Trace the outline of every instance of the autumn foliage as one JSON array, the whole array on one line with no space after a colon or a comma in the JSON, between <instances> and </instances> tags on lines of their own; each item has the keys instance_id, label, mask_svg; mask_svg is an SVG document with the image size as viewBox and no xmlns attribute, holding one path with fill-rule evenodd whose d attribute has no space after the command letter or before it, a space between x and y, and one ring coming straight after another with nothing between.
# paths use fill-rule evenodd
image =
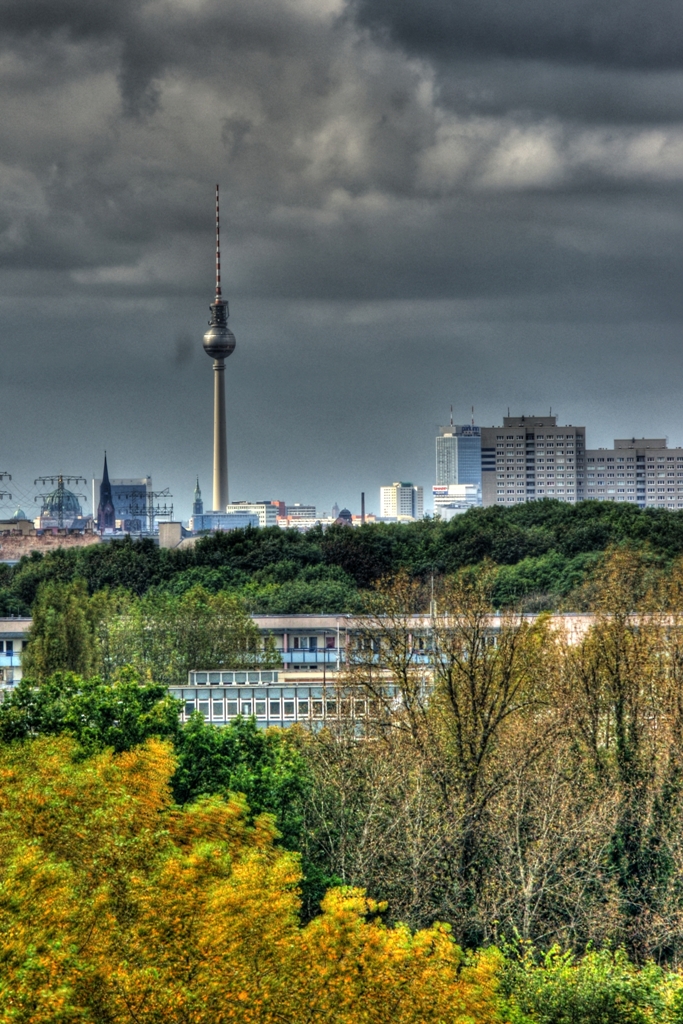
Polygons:
<instances>
[{"instance_id":1,"label":"autumn foliage","mask_svg":"<svg viewBox=\"0 0 683 1024\"><path fill-rule=\"evenodd\" d=\"M0 1021L40 1024L223 1024L300 1024L324 1022L363 1024L485 1024L499 1019L496 1009L497 953L484 954L467 962L443 925L412 933L405 927L386 927L381 920L382 908L356 889L331 890L323 900L322 913L305 927L300 926L298 885L301 877L297 855L278 849L272 820L264 815L250 825L240 798L207 797L182 809L173 804L168 783L176 766L168 745L154 739L130 751L76 758L73 740L59 736L10 745L0 750Z\"/></svg>"}]
</instances>

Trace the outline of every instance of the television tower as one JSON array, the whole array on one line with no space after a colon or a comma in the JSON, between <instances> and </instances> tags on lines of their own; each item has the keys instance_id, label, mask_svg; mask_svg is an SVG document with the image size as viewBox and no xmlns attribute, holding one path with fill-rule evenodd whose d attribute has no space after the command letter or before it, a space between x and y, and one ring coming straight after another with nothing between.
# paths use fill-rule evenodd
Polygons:
<instances>
[{"instance_id":1,"label":"television tower","mask_svg":"<svg viewBox=\"0 0 683 1024\"><path fill-rule=\"evenodd\" d=\"M213 359L214 381L214 440L213 463L213 511L224 511L229 501L228 490L227 441L225 402L225 359L235 350L236 340L234 335L227 325L229 310L228 301L223 299L221 289L220 257L219 208L219 186L216 184L216 290L214 302L210 305L211 317L208 330L203 337L204 350Z\"/></svg>"}]
</instances>

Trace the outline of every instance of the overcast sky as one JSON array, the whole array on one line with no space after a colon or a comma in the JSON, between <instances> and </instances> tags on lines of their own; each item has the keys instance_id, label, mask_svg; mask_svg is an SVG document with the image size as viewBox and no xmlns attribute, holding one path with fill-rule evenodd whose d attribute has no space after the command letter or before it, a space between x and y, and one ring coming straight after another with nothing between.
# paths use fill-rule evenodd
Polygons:
<instances>
[{"instance_id":1,"label":"overcast sky","mask_svg":"<svg viewBox=\"0 0 683 1024\"><path fill-rule=\"evenodd\" d=\"M370 510L378 510L379 486L394 479L433 484L434 434L453 403L456 420L492 425L506 413L558 411L559 422L586 425L589 446L607 445L618 436L664 436L683 445L683 5L677 0L105 0L6 0L0 6L0 469L13 473L14 495L34 496L33 477L47 472L99 473L105 447L113 477L152 474L155 485L170 487L177 512L187 517L197 473L210 506L212 451L212 370L201 344L213 288L213 188L222 184L223 277L237 343L226 372L231 498L276 498L359 509L362 489Z\"/></svg>"}]
</instances>

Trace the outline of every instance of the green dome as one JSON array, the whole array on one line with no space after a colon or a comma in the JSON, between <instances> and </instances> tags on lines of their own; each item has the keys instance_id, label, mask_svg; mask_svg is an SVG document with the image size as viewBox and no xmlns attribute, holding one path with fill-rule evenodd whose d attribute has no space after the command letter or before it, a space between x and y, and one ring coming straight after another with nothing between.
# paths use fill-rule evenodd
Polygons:
<instances>
[{"instance_id":1,"label":"green dome","mask_svg":"<svg viewBox=\"0 0 683 1024\"><path fill-rule=\"evenodd\" d=\"M42 512L43 515L58 518L60 511L60 502L62 516L71 517L82 516L82 510L79 502L75 494L65 488L61 490L57 488L46 497Z\"/></svg>"},{"instance_id":2,"label":"green dome","mask_svg":"<svg viewBox=\"0 0 683 1024\"><path fill-rule=\"evenodd\" d=\"M13 520L27 520L27 516L22 509L18 507L14 513L12 517Z\"/></svg>"}]
</instances>

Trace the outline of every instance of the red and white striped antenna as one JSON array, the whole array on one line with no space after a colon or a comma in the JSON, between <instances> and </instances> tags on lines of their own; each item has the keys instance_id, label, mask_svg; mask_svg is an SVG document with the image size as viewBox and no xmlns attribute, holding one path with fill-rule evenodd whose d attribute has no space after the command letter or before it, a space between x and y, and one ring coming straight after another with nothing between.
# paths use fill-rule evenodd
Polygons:
<instances>
[{"instance_id":1,"label":"red and white striped antenna","mask_svg":"<svg viewBox=\"0 0 683 1024\"><path fill-rule=\"evenodd\" d=\"M216 301L222 301L221 282L220 242L219 200L219 186L217 183L216 188Z\"/></svg>"}]
</instances>

